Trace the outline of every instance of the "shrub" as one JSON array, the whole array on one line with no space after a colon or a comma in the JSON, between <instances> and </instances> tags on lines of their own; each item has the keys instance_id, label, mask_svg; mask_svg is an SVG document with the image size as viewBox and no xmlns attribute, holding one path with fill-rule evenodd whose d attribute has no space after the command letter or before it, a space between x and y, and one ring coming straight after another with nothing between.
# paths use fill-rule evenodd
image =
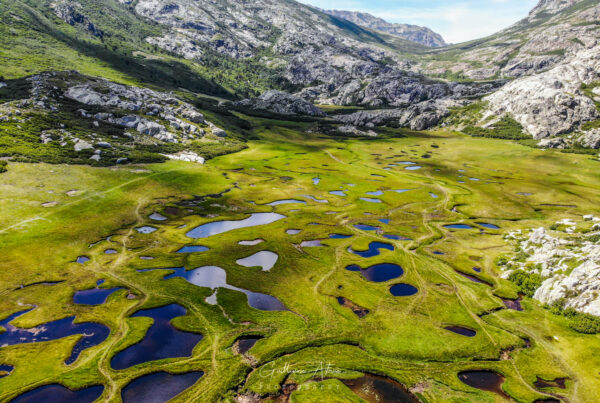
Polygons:
<instances>
[{"instance_id":1,"label":"shrub","mask_svg":"<svg viewBox=\"0 0 600 403\"><path fill-rule=\"evenodd\" d=\"M6 172L7 170L7 162L4 160L0 160L0 173Z\"/></svg>"},{"instance_id":2,"label":"shrub","mask_svg":"<svg viewBox=\"0 0 600 403\"><path fill-rule=\"evenodd\" d=\"M529 297L533 297L536 291L541 285L543 280L540 274L534 273L529 273L523 270L517 270L509 275L509 280L518 286L520 291L521 292Z\"/></svg>"}]
</instances>

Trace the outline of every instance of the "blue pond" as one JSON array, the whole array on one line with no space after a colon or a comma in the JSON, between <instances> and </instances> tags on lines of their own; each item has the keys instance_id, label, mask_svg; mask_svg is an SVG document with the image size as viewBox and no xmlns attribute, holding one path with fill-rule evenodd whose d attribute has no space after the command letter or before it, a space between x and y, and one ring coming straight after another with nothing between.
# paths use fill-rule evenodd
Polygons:
<instances>
[{"instance_id":1,"label":"blue pond","mask_svg":"<svg viewBox=\"0 0 600 403\"><path fill-rule=\"evenodd\" d=\"M342 197L348 196L342 191L330 191L329 193L333 195L339 196Z\"/></svg>"},{"instance_id":2,"label":"blue pond","mask_svg":"<svg viewBox=\"0 0 600 403\"><path fill-rule=\"evenodd\" d=\"M0 365L0 378L2 378L9 375L12 371L15 368L9 365Z\"/></svg>"},{"instance_id":3,"label":"blue pond","mask_svg":"<svg viewBox=\"0 0 600 403\"><path fill-rule=\"evenodd\" d=\"M186 234L188 237L197 239L200 238L204 238L238 229L269 224L285 218L285 216L277 213L255 213L246 219L235 221L218 221L205 224L197 227L193 229Z\"/></svg>"},{"instance_id":4,"label":"blue pond","mask_svg":"<svg viewBox=\"0 0 600 403\"><path fill-rule=\"evenodd\" d=\"M361 197L360 200L363 201L371 203L381 203L383 202L379 199L373 198L369 198Z\"/></svg>"},{"instance_id":5,"label":"blue pond","mask_svg":"<svg viewBox=\"0 0 600 403\"><path fill-rule=\"evenodd\" d=\"M329 237L331 239L348 239L352 237L352 235L334 234L330 234Z\"/></svg>"},{"instance_id":6,"label":"blue pond","mask_svg":"<svg viewBox=\"0 0 600 403\"><path fill-rule=\"evenodd\" d=\"M227 274L225 270L219 267L213 266L204 266L187 272L184 267L178 268L140 270L140 272L144 272L156 270L170 270L175 272L164 277L164 280L180 277L183 278L192 284L201 287L206 287L214 290L218 288L225 288L241 292L247 295L248 305L256 309L266 311L283 311L288 309L277 299L269 295L250 291L227 284Z\"/></svg>"},{"instance_id":7,"label":"blue pond","mask_svg":"<svg viewBox=\"0 0 600 403\"><path fill-rule=\"evenodd\" d=\"M118 288L104 289L98 288L79 291L75 292L73 300L75 304L88 305L99 305L104 304L109 296L115 292L124 288L116 287Z\"/></svg>"},{"instance_id":8,"label":"blue pond","mask_svg":"<svg viewBox=\"0 0 600 403\"><path fill-rule=\"evenodd\" d=\"M73 391L59 384L52 384L43 386L25 393L12 400L11 403L89 403L93 402L101 396L104 389L104 386L94 386L83 389L77 391Z\"/></svg>"},{"instance_id":9,"label":"blue pond","mask_svg":"<svg viewBox=\"0 0 600 403\"><path fill-rule=\"evenodd\" d=\"M390 234L386 234L385 233L384 238L392 240L396 240L405 241L412 240L412 239L407 237L396 235Z\"/></svg>"},{"instance_id":10,"label":"blue pond","mask_svg":"<svg viewBox=\"0 0 600 403\"><path fill-rule=\"evenodd\" d=\"M429 193L432 198L437 199L439 196L436 194L431 192Z\"/></svg>"},{"instance_id":11,"label":"blue pond","mask_svg":"<svg viewBox=\"0 0 600 403\"><path fill-rule=\"evenodd\" d=\"M379 227L376 227L368 225L361 224L358 224L354 225L355 228L363 231L375 231L379 230Z\"/></svg>"},{"instance_id":12,"label":"blue pond","mask_svg":"<svg viewBox=\"0 0 600 403\"><path fill-rule=\"evenodd\" d=\"M366 194L370 196L381 196L385 193L382 191L375 191L373 192L367 192Z\"/></svg>"},{"instance_id":13,"label":"blue pond","mask_svg":"<svg viewBox=\"0 0 600 403\"><path fill-rule=\"evenodd\" d=\"M136 229L139 233L144 234L150 234L156 231L157 229L157 228L149 226L144 226Z\"/></svg>"},{"instance_id":14,"label":"blue pond","mask_svg":"<svg viewBox=\"0 0 600 403\"><path fill-rule=\"evenodd\" d=\"M384 224L388 224L390 223L390 219L380 219L379 221Z\"/></svg>"},{"instance_id":15,"label":"blue pond","mask_svg":"<svg viewBox=\"0 0 600 403\"><path fill-rule=\"evenodd\" d=\"M401 296L401 297L414 295L418 293L418 289L415 287L411 285L402 283L403 284L397 284L390 287L390 293L394 296Z\"/></svg>"},{"instance_id":16,"label":"blue pond","mask_svg":"<svg viewBox=\"0 0 600 403\"><path fill-rule=\"evenodd\" d=\"M318 185L319 184L321 179L319 178L313 178L312 181L314 185Z\"/></svg>"},{"instance_id":17,"label":"blue pond","mask_svg":"<svg viewBox=\"0 0 600 403\"><path fill-rule=\"evenodd\" d=\"M266 204L269 206L275 206L287 204L306 204L306 201L294 199L286 199L284 200L279 200Z\"/></svg>"},{"instance_id":18,"label":"blue pond","mask_svg":"<svg viewBox=\"0 0 600 403\"><path fill-rule=\"evenodd\" d=\"M357 251L351 248L348 249L348 251L357 255L364 258L368 258L380 255L380 249L384 249L394 251L394 246L390 244L381 242L371 242L369 245L369 249L365 251Z\"/></svg>"},{"instance_id":19,"label":"blue pond","mask_svg":"<svg viewBox=\"0 0 600 403\"><path fill-rule=\"evenodd\" d=\"M86 256L79 256L76 261L77 263L82 264L86 263L86 262L90 261L90 258Z\"/></svg>"},{"instance_id":20,"label":"blue pond","mask_svg":"<svg viewBox=\"0 0 600 403\"><path fill-rule=\"evenodd\" d=\"M122 391L121 397L124 403L164 403L172 399L193 385L203 376L203 372L198 371L177 375L170 374L166 372L160 372L146 375L136 379L127 385Z\"/></svg>"},{"instance_id":21,"label":"blue pond","mask_svg":"<svg viewBox=\"0 0 600 403\"><path fill-rule=\"evenodd\" d=\"M482 222L477 222L475 223L483 227L490 229L496 229L494 230L500 229L500 227L493 224L486 223Z\"/></svg>"},{"instance_id":22,"label":"blue pond","mask_svg":"<svg viewBox=\"0 0 600 403\"><path fill-rule=\"evenodd\" d=\"M368 280L374 282L385 282L399 277L403 275L404 271L399 265L387 263L382 264L378 264L364 269L357 265L351 265L346 267L346 270L360 272Z\"/></svg>"},{"instance_id":23,"label":"blue pond","mask_svg":"<svg viewBox=\"0 0 600 403\"><path fill-rule=\"evenodd\" d=\"M193 349L204 336L194 333L181 331L172 326L170 322L174 318L186 315L186 309L179 305L175 304L171 304L163 307L138 311L131 317L147 317L152 318L154 322L147 332L143 340L137 344L133 345L118 353L111 361L111 366L116 369L125 369L146 362L168 358L185 357L191 356Z\"/></svg>"},{"instance_id":24,"label":"blue pond","mask_svg":"<svg viewBox=\"0 0 600 403\"><path fill-rule=\"evenodd\" d=\"M209 248L205 246L197 245L188 245L190 246L185 246L178 250L177 253L196 253L205 252L209 250Z\"/></svg>"},{"instance_id":25,"label":"blue pond","mask_svg":"<svg viewBox=\"0 0 600 403\"><path fill-rule=\"evenodd\" d=\"M414 165L410 165L412 166L408 166L404 169L414 171L422 169L422 166Z\"/></svg>"},{"instance_id":26,"label":"blue pond","mask_svg":"<svg viewBox=\"0 0 600 403\"><path fill-rule=\"evenodd\" d=\"M110 332L109 328L101 324L91 322L74 324L75 316L70 317L51 322L46 323L31 329L27 329L17 328L9 323L16 318L30 311L30 310L18 312L1 321L0 326L4 327L6 331L0 334L0 346L7 346L28 343L42 342L59 339L73 335L82 335L73 348L71 355L64 361L68 366L75 361L83 350L97 345L104 341L108 336Z\"/></svg>"},{"instance_id":27,"label":"blue pond","mask_svg":"<svg viewBox=\"0 0 600 403\"><path fill-rule=\"evenodd\" d=\"M475 228L467 224L451 224L449 225L444 225L445 228L450 229L471 229Z\"/></svg>"}]
</instances>

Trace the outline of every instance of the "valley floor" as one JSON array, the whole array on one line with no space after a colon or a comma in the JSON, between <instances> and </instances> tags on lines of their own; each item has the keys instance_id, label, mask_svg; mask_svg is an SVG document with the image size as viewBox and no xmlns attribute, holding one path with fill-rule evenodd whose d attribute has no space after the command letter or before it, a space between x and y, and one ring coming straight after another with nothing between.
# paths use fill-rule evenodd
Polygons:
<instances>
[{"instance_id":1,"label":"valley floor","mask_svg":"<svg viewBox=\"0 0 600 403\"><path fill-rule=\"evenodd\" d=\"M501 277L494 259L512 249L501 236L510 231L551 225L559 220L600 213L600 162L589 156L538 150L503 141L432 132L369 140L338 140L304 133L303 124L254 119L259 140L250 143L247 150L209 160L205 166L179 162L110 168L12 163L0 177L0 321L17 312L35 308L10 322L11 327L25 329L76 315L76 323L97 322L111 329L105 340L83 348L74 363L64 364L82 334L33 343L15 343L0 348L0 365L11 367L0 379L0 401L8 401L39 386L59 383L73 390L103 384L101 401L121 401L125 387L135 379L161 370L174 374L203 371L199 380L176 397L176 401L232 401L240 398L300 402L365 401L373 395L352 392L345 383L366 373L394 378L423 401L465 402L560 400L574 402L600 402L600 337L570 330L564 317L554 315L531 298L522 299L523 312L506 308L503 300L519 298L516 286ZM115 369L113 357L144 339L153 319L131 315L141 310L160 307L179 303L187 312L171 321L175 329L203 335L191 353ZM229 231L195 240L185 235L194 228L213 221L246 219L253 213L276 213L284 216L268 224ZM497 391L478 390L460 381L459 372L487 369L505 377ZM201 276L167 276L183 266L187 271L216 266L226 271L226 285L196 286L207 279ZM402 276L378 282L346 266L368 267L384 263L402 267ZM121 288L95 306L73 302L75 292L95 288L101 279L101 288ZM252 309L241 289L276 297L288 310L282 311ZM273 268L245 267L236 261L267 250L278 255ZM409 296L393 296L389 289L398 284L412 285L417 292ZM565 386L536 387L538 378L550 381L566 377ZM247 353L240 353L241 336L259 338ZM205 245L200 253L176 253L185 245ZM445 329L454 325L476 332L472 338ZM311 247L302 242L316 240L323 246ZM137 230L145 225L155 232L142 233ZM292 202L268 206L279 199Z\"/></svg>"}]
</instances>

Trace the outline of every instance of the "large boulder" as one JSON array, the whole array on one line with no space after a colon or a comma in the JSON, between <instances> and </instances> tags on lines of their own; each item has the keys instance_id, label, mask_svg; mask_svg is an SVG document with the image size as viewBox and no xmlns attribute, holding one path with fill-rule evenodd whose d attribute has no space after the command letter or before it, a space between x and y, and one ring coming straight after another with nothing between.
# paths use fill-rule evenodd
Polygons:
<instances>
[{"instance_id":1,"label":"large boulder","mask_svg":"<svg viewBox=\"0 0 600 403\"><path fill-rule=\"evenodd\" d=\"M257 98L250 100L243 100L234 104L239 107L244 107L256 110L263 110L286 116L293 116L300 115L305 116L322 117L326 114L313 104L297 96L287 93L274 90L266 92Z\"/></svg>"},{"instance_id":2,"label":"large boulder","mask_svg":"<svg viewBox=\"0 0 600 403\"><path fill-rule=\"evenodd\" d=\"M579 139L579 142L581 146L588 148L596 149L600 149L600 129L594 129L584 133Z\"/></svg>"}]
</instances>

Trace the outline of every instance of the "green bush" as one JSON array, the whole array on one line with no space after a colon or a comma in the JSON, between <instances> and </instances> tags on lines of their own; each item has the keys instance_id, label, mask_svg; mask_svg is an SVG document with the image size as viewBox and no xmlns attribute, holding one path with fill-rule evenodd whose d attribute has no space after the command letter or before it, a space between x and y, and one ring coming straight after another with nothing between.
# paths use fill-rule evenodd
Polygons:
<instances>
[{"instance_id":1,"label":"green bush","mask_svg":"<svg viewBox=\"0 0 600 403\"><path fill-rule=\"evenodd\" d=\"M600 318L596 317L592 315L577 312L570 321L569 326L574 330L580 333L587 334L596 334L600 333Z\"/></svg>"},{"instance_id":2,"label":"green bush","mask_svg":"<svg viewBox=\"0 0 600 403\"><path fill-rule=\"evenodd\" d=\"M463 131L464 133L474 137L478 137L495 138L517 140L528 139L531 137L525 134L524 135L522 125L509 116L504 116L502 119L489 128L484 128L476 126L467 126Z\"/></svg>"},{"instance_id":3,"label":"green bush","mask_svg":"<svg viewBox=\"0 0 600 403\"><path fill-rule=\"evenodd\" d=\"M4 160L0 160L0 173L6 172L7 170L7 162Z\"/></svg>"},{"instance_id":4,"label":"green bush","mask_svg":"<svg viewBox=\"0 0 600 403\"><path fill-rule=\"evenodd\" d=\"M521 292L529 297L533 297L535 292L541 285L543 280L540 274L534 273L529 273L523 270L517 270L509 275L509 280L518 286L520 291Z\"/></svg>"}]
</instances>

